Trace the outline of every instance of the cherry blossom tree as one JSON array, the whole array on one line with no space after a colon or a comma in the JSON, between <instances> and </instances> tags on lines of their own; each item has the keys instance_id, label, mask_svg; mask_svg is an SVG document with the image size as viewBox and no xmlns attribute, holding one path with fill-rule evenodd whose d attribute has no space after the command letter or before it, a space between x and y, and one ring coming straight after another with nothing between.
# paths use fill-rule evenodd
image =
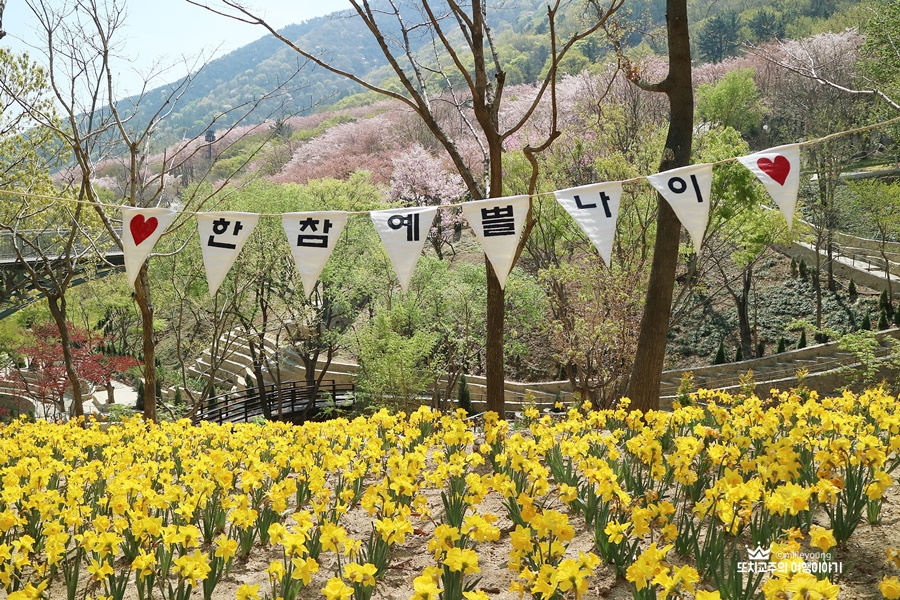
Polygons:
<instances>
[{"instance_id":1,"label":"cherry blossom tree","mask_svg":"<svg viewBox=\"0 0 900 600\"><path fill-rule=\"evenodd\" d=\"M394 168L389 195L391 201L401 203L405 206L445 206L458 202L464 198L467 192L464 182L457 172L450 170L436 157L419 144L415 144L401 154L393 159ZM428 238L438 257L443 259L443 250L445 246L452 250L452 244L462 225L462 220L458 209L452 210L446 208L439 211Z\"/></svg>"}]
</instances>

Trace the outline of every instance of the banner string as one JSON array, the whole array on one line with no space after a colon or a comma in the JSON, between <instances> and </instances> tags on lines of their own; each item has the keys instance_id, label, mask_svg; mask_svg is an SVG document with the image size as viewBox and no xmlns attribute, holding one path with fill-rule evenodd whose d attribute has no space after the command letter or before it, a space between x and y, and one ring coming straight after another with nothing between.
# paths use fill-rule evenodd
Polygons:
<instances>
[{"instance_id":1,"label":"banner string","mask_svg":"<svg viewBox=\"0 0 900 600\"><path fill-rule=\"evenodd\" d=\"M0 189L0 195L4 195L45 200L84 204L112 209L126 208L150 208L148 207L131 207L127 205L113 204L42 194ZM826 136L798 143L800 147L815 145L835 139L900 123L900 116L885 121L830 134ZM738 161L739 157L731 157L711 163L701 163L716 166ZM618 181L623 184L636 183L647 180L647 176L640 176ZM438 209L460 208L465 202L439 205ZM553 196L555 192L540 192L530 195L532 199L536 198ZM180 214L187 215L197 215L216 211L176 211ZM368 210L364 211L339 211L345 212L349 215L368 215L373 211ZM253 213L263 217L281 217L284 213Z\"/></svg>"}]
</instances>

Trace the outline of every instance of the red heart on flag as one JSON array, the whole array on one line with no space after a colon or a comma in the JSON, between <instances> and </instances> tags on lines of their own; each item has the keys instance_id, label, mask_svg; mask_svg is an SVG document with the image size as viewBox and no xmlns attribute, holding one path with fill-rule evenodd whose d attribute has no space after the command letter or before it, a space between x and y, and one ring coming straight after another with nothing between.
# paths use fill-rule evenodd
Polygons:
<instances>
[{"instance_id":1,"label":"red heart on flag","mask_svg":"<svg viewBox=\"0 0 900 600\"><path fill-rule=\"evenodd\" d=\"M764 172L780 185L784 185L785 182L791 169L790 161L784 155L777 155L773 161L766 157L760 158L757 162L758 168Z\"/></svg>"},{"instance_id":2,"label":"red heart on flag","mask_svg":"<svg viewBox=\"0 0 900 600\"><path fill-rule=\"evenodd\" d=\"M158 221L154 216L146 220L143 214L138 214L131 219L129 226L135 245L140 245L146 239L154 233L158 225Z\"/></svg>"}]
</instances>

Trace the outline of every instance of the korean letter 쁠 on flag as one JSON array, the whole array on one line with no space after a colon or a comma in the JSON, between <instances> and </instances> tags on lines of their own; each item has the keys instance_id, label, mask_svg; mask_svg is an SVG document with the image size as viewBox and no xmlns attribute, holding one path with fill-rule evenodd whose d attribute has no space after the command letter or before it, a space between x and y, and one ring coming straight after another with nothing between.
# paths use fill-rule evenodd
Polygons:
<instances>
[{"instance_id":1,"label":"korean letter \uc060 on flag","mask_svg":"<svg viewBox=\"0 0 900 600\"><path fill-rule=\"evenodd\" d=\"M530 204L529 196L521 195L508 197L466 202L462 204L462 211L464 216L482 245L484 251L498 277L501 287L505 287L506 280L513 265L517 248Z\"/></svg>"}]
</instances>

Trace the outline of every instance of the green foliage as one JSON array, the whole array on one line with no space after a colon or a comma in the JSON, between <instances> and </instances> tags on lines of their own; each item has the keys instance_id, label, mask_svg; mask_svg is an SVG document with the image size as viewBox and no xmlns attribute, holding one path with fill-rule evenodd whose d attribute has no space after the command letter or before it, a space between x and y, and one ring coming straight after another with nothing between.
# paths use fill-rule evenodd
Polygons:
<instances>
[{"instance_id":1,"label":"green foliage","mask_svg":"<svg viewBox=\"0 0 900 600\"><path fill-rule=\"evenodd\" d=\"M878 359L877 350L881 347L875 333L869 330L861 330L856 332L849 333L841 337L838 343L840 349L851 353L856 357L857 365L845 367L844 371L849 383L858 383L869 384L874 383L877 377L881 363Z\"/></svg>"},{"instance_id":2,"label":"green foliage","mask_svg":"<svg viewBox=\"0 0 900 600\"><path fill-rule=\"evenodd\" d=\"M724 364L726 361L726 357L725 353L724 342L720 342L718 349L712 363L714 365Z\"/></svg>"},{"instance_id":3,"label":"green foliage","mask_svg":"<svg viewBox=\"0 0 900 600\"><path fill-rule=\"evenodd\" d=\"M755 357L759 358L764 356L765 355L765 351L766 345L764 341L760 341L757 345L756 348L756 352Z\"/></svg>"},{"instance_id":4,"label":"green foliage","mask_svg":"<svg viewBox=\"0 0 900 600\"><path fill-rule=\"evenodd\" d=\"M736 349L735 358L734 357L734 362L740 362L744 360L742 348L739 344Z\"/></svg>"},{"instance_id":5,"label":"green foliage","mask_svg":"<svg viewBox=\"0 0 900 600\"><path fill-rule=\"evenodd\" d=\"M782 335L781 337L779 337L776 350L776 354L778 354L782 353L786 351L786 343L785 339Z\"/></svg>"},{"instance_id":6,"label":"green foliage","mask_svg":"<svg viewBox=\"0 0 900 600\"><path fill-rule=\"evenodd\" d=\"M858 294L856 285L854 280L851 279L848 286L848 294L851 299L855 299Z\"/></svg>"},{"instance_id":7,"label":"green foliage","mask_svg":"<svg viewBox=\"0 0 900 600\"><path fill-rule=\"evenodd\" d=\"M735 54L741 42L741 19L738 13L734 11L728 10L716 14L707 19L699 33L697 45L700 55L709 62L719 62L726 58Z\"/></svg>"},{"instance_id":8,"label":"green foliage","mask_svg":"<svg viewBox=\"0 0 900 600\"><path fill-rule=\"evenodd\" d=\"M797 349L801 349L806 347L807 345L806 328L801 329L800 337L797 344Z\"/></svg>"},{"instance_id":9,"label":"green foliage","mask_svg":"<svg viewBox=\"0 0 900 600\"><path fill-rule=\"evenodd\" d=\"M748 18L747 26L754 40L758 42L762 42L784 38L785 34L785 27L784 18L779 14L767 7L763 7Z\"/></svg>"},{"instance_id":10,"label":"green foliage","mask_svg":"<svg viewBox=\"0 0 900 600\"><path fill-rule=\"evenodd\" d=\"M877 326L877 330L881 331L889 328L889 322L886 310L883 307L880 312Z\"/></svg>"},{"instance_id":11,"label":"green foliage","mask_svg":"<svg viewBox=\"0 0 900 600\"><path fill-rule=\"evenodd\" d=\"M356 337L356 352L359 362L359 375L358 386L361 391L382 402L390 398L409 400L423 394L434 378L434 373L429 369L428 360L437 344L437 336L432 332L423 330L418 326L422 317L415 302L395 302L391 310L381 310Z\"/></svg>"},{"instance_id":12,"label":"green foliage","mask_svg":"<svg viewBox=\"0 0 900 600\"><path fill-rule=\"evenodd\" d=\"M900 4L891 0L881 0L874 3L866 13L870 18L865 27L866 37L861 54L864 58L862 64L864 75L874 82L875 86L896 102L900 100L900 51L897 41L900 36ZM892 116L897 113L880 103L874 107Z\"/></svg>"},{"instance_id":13,"label":"green foliage","mask_svg":"<svg viewBox=\"0 0 900 600\"><path fill-rule=\"evenodd\" d=\"M703 84L698 87L696 93L696 105L697 115L701 120L724 127L731 127L745 136L757 130L761 124L765 111L760 93L754 81L754 70L750 68L731 70L717 84Z\"/></svg>"}]
</instances>

